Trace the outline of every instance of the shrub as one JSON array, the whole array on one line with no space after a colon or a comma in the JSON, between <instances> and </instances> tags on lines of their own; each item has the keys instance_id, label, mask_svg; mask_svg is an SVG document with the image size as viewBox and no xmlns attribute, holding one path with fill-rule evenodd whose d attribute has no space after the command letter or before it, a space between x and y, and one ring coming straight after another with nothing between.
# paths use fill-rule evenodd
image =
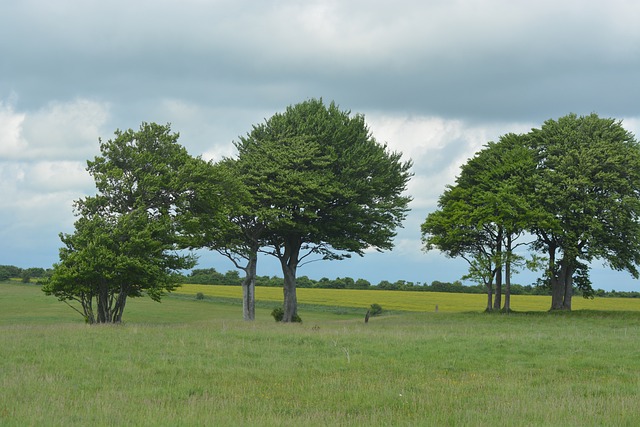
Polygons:
<instances>
[{"instance_id":1,"label":"shrub","mask_svg":"<svg viewBox=\"0 0 640 427\"><path fill-rule=\"evenodd\" d=\"M372 316L376 316L381 314L383 310L381 306L379 304L375 303L370 305L370 315Z\"/></svg>"},{"instance_id":2,"label":"shrub","mask_svg":"<svg viewBox=\"0 0 640 427\"><path fill-rule=\"evenodd\" d=\"M271 313L271 314L274 318L276 322L281 322L284 316L284 309L280 307L276 307ZM301 323L302 321L299 315L296 314L293 318L292 321L293 322Z\"/></svg>"},{"instance_id":3,"label":"shrub","mask_svg":"<svg viewBox=\"0 0 640 427\"><path fill-rule=\"evenodd\" d=\"M283 308L279 307L276 307L271 313L271 314L274 318L276 322L281 322L284 315L284 311Z\"/></svg>"},{"instance_id":4,"label":"shrub","mask_svg":"<svg viewBox=\"0 0 640 427\"><path fill-rule=\"evenodd\" d=\"M204 298L204 294L202 292L198 292L195 297L197 301L198 300L203 300Z\"/></svg>"}]
</instances>

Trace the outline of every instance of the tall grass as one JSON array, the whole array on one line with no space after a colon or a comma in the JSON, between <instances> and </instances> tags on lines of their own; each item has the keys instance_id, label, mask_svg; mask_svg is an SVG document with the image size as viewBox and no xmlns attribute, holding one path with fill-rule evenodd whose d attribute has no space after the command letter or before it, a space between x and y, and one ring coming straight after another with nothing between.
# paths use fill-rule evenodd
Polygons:
<instances>
[{"instance_id":1,"label":"tall grass","mask_svg":"<svg viewBox=\"0 0 640 427\"><path fill-rule=\"evenodd\" d=\"M269 317L267 308L258 308L257 322L242 322L240 307L192 298L167 298L161 305L142 299L129 302L123 326L89 326L54 298L43 298L36 286L0 284L0 425L138 425L143 426L242 425L260 426L291 425L496 425L534 426L637 425L640 408L640 359L637 352L640 335L640 312L584 311L567 315L527 314L492 316L476 313L409 312L373 318L365 325L362 319L318 310L303 314L303 324L277 324Z\"/></svg>"}]
</instances>

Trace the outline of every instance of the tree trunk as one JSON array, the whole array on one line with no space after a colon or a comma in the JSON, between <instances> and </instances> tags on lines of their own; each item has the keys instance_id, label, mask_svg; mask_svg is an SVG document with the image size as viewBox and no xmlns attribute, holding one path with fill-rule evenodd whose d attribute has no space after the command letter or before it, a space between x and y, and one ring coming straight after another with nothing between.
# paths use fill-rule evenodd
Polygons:
<instances>
[{"instance_id":1,"label":"tree trunk","mask_svg":"<svg viewBox=\"0 0 640 427\"><path fill-rule=\"evenodd\" d=\"M90 293L86 294L82 291L80 298L84 316L85 320L88 324L93 324L96 322L95 315L93 311L93 295Z\"/></svg>"},{"instance_id":2,"label":"tree trunk","mask_svg":"<svg viewBox=\"0 0 640 427\"><path fill-rule=\"evenodd\" d=\"M494 282L490 281L486 284L487 292L487 301L486 312L490 312L492 311L493 297L493 283Z\"/></svg>"},{"instance_id":3,"label":"tree trunk","mask_svg":"<svg viewBox=\"0 0 640 427\"><path fill-rule=\"evenodd\" d=\"M573 288L573 276L574 272L573 263L567 263L570 265L566 269L566 273L564 283L564 294L563 309L571 311Z\"/></svg>"},{"instance_id":4,"label":"tree trunk","mask_svg":"<svg viewBox=\"0 0 640 427\"><path fill-rule=\"evenodd\" d=\"M97 323L106 323L110 322L109 303L109 297L108 286L104 283L100 283L99 290L97 296L97 304L98 314Z\"/></svg>"},{"instance_id":5,"label":"tree trunk","mask_svg":"<svg viewBox=\"0 0 640 427\"><path fill-rule=\"evenodd\" d=\"M502 239L503 233L500 229L497 236L496 254L496 258L497 258L495 262L496 266L496 284L493 310L500 310L502 303L502 266L503 262L502 257Z\"/></svg>"},{"instance_id":6,"label":"tree trunk","mask_svg":"<svg viewBox=\"0 0 640 427\"><path fill-rule=\"evenodd\" d=\"M283 306L284 312L282 322L292 322L297 315L297 301L296 286L295 269L292 269L283 263L284 287L283 286L284 302Z\"/></svg>"},{"instance_id":7,"label":"tree trunk","mask_svg":"<svg viewBox=\"0 0 640 427\"><path fill-rule=\"evenodd\" d=\"M573 276L575 271L576 257L565 254L560 262L560 267L557 276L553 275L552 278L552 305L551 310L571 310L572 297L573 291Z\"/></svg>"},{"instance_id":8,"label":"tree trunk","mask_svg":"<svg viewBox=\"0 0 640 427\"><path fill-rule=\"evenodd\" d=\"M556 253L556 245L549 243L548 249L549 253L549 266L548 271L551 289L551 293L552 299L550 311L560 310L564 310L564 297L566 268L565 257L559 262L559 269L556 263L555 257Z\"/></svg>"},{"instance_id":9,"label":"tree trunk","mask_svg":"<svg viewBox=\"0 0 640 427\"><path fill-rule=\"evenodd\" d=\"M127 295L127 290L123 287L117 297L115 305L113 309L112 320L113 323L122 323L122 317L126 303Z\"/></svg>"},{"instance_id":10,"label":"tree trunk","mask_svg":"<svg viewBox=\"0 0 640 427\"><path fill-rule=\"evenodd\" d=\"M284 298L283 308L284 312L282 322L292 322L297 315L296 275L299 259L298 259L302 242L299 237L290 237L285 240L284 247L284 253L278 252L278 257L281 263L284 280L283 292Z\"/></svg>"},{"instance_id":11,"label":"tree trunk","mask_svg":"<svg viewBox=\"0 0 640 427\"><path fill-rule=\"evenodd\" d=\"M551 310L560 310L564 309L564 292L565 278L564 280L565 269L562 261L558 272L552 272L550 277L551 285L552 297Z\"/></svg>"},{"instance_id":12,"label":"tree trunk","mask_svg":"<svg viewBox=\"0 0 640 427\"><path fill-rule=\"evenodd\" d=\"M505 263L505 296L504 301L503 312L508 313L511 311L510 304L511 291L510 287L511 283L510 279L511 277L511 252L512 238L510 233L508 233L505 251L506 252Z\"/></svg>"},{"instance_id":13,"label":"tree trunk","mask_svg":"<svg viewBox=\"0 0 640 427\"><path fill-rule=\"evenodd\" d=\"M493 307L494 310L500 310L501 305L502 301L502 264L496 266L496 280L495 293Z\"/></svg>"},{"instance_id":14,"label":"tree trunk","mask_svg":"<svg viewBox=\"0 0 640 427\"><path fill-rule=\"evenodd\" d=\"M249 257L248 263L245 272L245 277L242 284L243 292L243 319L247 321L253 321L255 318L255 286L257 270L257 253L253 252Z\"/></svg>"}]
</instances>

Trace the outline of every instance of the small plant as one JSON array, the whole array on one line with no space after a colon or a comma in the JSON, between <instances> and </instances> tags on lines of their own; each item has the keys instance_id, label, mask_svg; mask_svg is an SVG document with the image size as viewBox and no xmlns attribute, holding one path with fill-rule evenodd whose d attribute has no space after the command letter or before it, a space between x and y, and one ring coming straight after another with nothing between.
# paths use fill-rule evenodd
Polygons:
<instances>
[{"instance_id":1,"label":"small plant","mask_svg":"<svg viewBox=\"0 0 640 427\"><path fill-rule=\"evenodd\" d=\"M370 309L369 311L371 316L377 316L381 314L383 310L381 306L379 304L375 303L373 304L371 304Z\"/></svg>"},{"instance_id":2,"label":"small plant","mask_svg":"<svg viewBox=\"0 0 640 427\"><path fill-rule=\"evenodd\" d=\"M274 318L276 322L281 322L284 316L284 309L280 307L276 307L271 313L271 314ZM299 315L297 314L293 316L292 322L294 322L301 323L302 321Z\"/></svg>"},{"instance_id":3,"label":"small plant","mask_svg":"<svg viewBox=\"0 0 640 427\"><path fill-rule=\"evenodd\" d=\"M284 315L284 311L283 308L279 307L276 307L271 313L271 314L274 318L276 322L278 322L282 321Z\"/></svg>"},{"instance_id":4,"label":"small plant","mask_svg":"<svg viewBox=\"0 0 640 427\"><path fill-rule=\"evenodd\" d=\"M197 301L198 300L203 300L204 298L204 294L202 292L198 292L195 297Z\"/></svg>"}]
</instances>

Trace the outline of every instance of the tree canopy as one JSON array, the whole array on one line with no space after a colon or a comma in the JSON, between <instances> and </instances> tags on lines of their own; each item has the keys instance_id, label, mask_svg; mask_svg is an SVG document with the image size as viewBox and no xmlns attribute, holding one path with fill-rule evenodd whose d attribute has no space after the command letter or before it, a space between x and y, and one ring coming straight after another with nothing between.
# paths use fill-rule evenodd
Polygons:
<instances>
[{"instance_id":1,"label":"tree canopy","mask_svg":"<svg viewBox=\"0 0 640 427\"><path fill-rule=\"evenodd\" d=\"M515 257L513 253L514 242L526 228L532 212L526 197L529 177L534 168L532 157L524 145L524 136L514 134L508 134L501 137L498 142L490 142L463 166L454 186L448 186L439 200L439 209L429 214L421 227L423 241L425 250L439 249L449 257L461 257L469 263L469 273L466 277L482 282L487 288L487 310L501 309L503 266L507 285L505 310L509 310L510 269ZM494 280L496 285L495 296L493 292Z\"/></svg>"},{"instance_id":2,"label":"tree canopy","mask_svg":"<svg viewBox=\"0 0 640 427\"><path fill-rule=\"evenodd\" d=\"M306 257L317 255L324 259L343 259L351 253L362 255L366 249L372 247L381 250L392 249L395 230L405 218L410 197L403 194L410 177L411 161L401 162L401 153L391 152L372 137L362 115L351 115L349 111L341 111L334 102L327 106L320 100L312 99L290 107L256 126L236 143L238 153L236 168L251 195L256 214L266 225L263 235L264 251L274 256L280 261L284 276L284 321L291 321L297 314L297 302L295 286L297 268Z\"/></svg>"},{"instance_id":3,"label":"tree canopy","mask_svg":"<svg viewBox=\"0 0 640 427\"><path fill-rule=\"evenodd\" d=\"M592 289L587 274L588 264L595 259L603 260L616 270L626 270L638 278L637 266L640 262L640 147L631 133L624 129L620 121L609 118L601 118L594 114L579 117L571 114L556 120L547 120L541 128L530 131L528 142L536 162L535 191L531 195L532 203L547 215L542 222L532 224L531 230L537 237L536 248L545 251L549 259L547 277L552 288L552 309L570 309L574 278L582 288Z\"/></svg>"}]
</instances>

